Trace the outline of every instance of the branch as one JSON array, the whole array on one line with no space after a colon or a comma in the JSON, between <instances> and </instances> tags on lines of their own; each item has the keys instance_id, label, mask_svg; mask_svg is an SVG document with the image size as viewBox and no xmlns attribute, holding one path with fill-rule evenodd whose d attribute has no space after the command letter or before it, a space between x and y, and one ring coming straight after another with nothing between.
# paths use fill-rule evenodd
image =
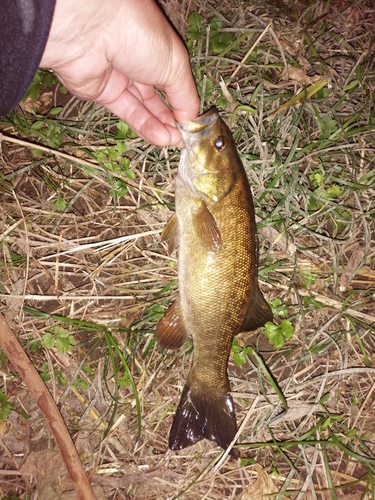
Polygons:
<instances>
[{"instance_id":1,"label":"branch","mask_svg":"<svg viewBox=\"0 0 375 500\"><path fill-rule=\"evenodd\" d=\"M80 458L65 424L53 398L41 378L38 372L26 354L23 348L11 330L7 322L0 312L0 346L9 360L16 369L25 384L37 403L47 422L57 444L75 490L78 500L97 500L82 465Z\"/></svg>"}]
</instances>

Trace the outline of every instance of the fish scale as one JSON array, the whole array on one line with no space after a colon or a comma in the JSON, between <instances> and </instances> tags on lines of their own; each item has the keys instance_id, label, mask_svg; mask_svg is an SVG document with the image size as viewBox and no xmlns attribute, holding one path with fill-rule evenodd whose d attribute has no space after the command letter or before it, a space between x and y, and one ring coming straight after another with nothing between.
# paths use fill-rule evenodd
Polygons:
<instances>
[{"instance_id":1,"label":"fish scale","mask_svg":"<svg viewBox=\"0 0 375 500\"><path fill-rule=\"evenodd\" d=\"M206 204L212 214L222 235L223 247L217 252L207 252L204 246L199 244L199 238L191 237L194 230L194 222L189 220L187 225L188 229L180 241L179 254L181 277L179 288L181 297L187 297L184 309L192 324L191 329L200 331L204 328L208 335L203 336L195 335L194 340L195 350L199 351L200 344L205 341L213 345L212 339L216 334L216 344L228 347L228 335L232 340L233 334L233 329L239 329L247 311L250 292L248 282L255 279L251 251L252 239L249 234L249 225L240 224L241 232L236 232L234 239L232 235L233 229L238 226L237 220L242 218L242 210L233 210L231 202L233 191L218 206ZM188 210L186 205L176 206L177 214ZM184 186L176 188L176 197L185 195L179 190L184 190ZM191 266L191 258L194 254L194 264ZM233 221L229 228L228 219ZM217 336L219 325L221 334ZM207 266L207 260L212 261Z\"/></svg>"},{"instance_id":2,"label":"fish scale","mask_svg":"<svg viewBox=\"0 0 375 500\"><path fill-rule=\"evenodd\" d=\"M163 348L179 348L189 335L193 338L194 351L192 364L170 432L169 445L171 449L182 449L204 438L212 440L225 449L229 446L237 431L236 419L227 372L227 368L233 337L240 332L256 329L272 318L272 313L259 288L257 278L258 261L254 212L251 192L247 177L229 129L219 116L215 107L195 120L179 125L184 142L176 183L176 213L167 224L162 234L162 240L170 240L169 251L179 246L179 297L161 320L156 331L157 340ZM238 450L232 447L231 454L238 457Z\"/></svg>"}]
</instances>

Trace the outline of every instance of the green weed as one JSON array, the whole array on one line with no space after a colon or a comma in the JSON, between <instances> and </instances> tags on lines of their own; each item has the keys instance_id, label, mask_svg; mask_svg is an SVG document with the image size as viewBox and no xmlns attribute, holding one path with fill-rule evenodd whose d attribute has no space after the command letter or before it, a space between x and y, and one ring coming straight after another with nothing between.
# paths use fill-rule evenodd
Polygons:
<instances>
[{"instance_id":1,"label":"green weed","mask_svg":"<svg viewBox=\"0 0 375 500\"><path fill-rule=\"evenodd\" d=\"M266 322L264 329L264 334L267 338L271 345L276 349L284 346L285 342L291 338L294 333L294 329L292 323L288 320L283 318L278 326L271 322Z\"/></svg>"},{"instance_id":2,"label":"green weed","mask_svg":"<svg viewBox=\"0 0 375 500\"><path fill-rule=\"evenodd\" d=\"M7 419L11 411L11 405L8 400L7 395L1 392L0 393L0 420L4 420Z\"/></svg>"},{"instance_id":3,"label":"green weed","mask_svg":"<svg viewBox=\"0 0 375 500\"><path fill-rule=\"evenodd\" d=\"M67 352L75 346L76 342L74 336L70 332L70 331L58 326L55 326L52 332L47 332L43 335L42 340L43 345L48 349L56 347L58 351L63 352L61 353Z\"/></svg>"}]
</instances>

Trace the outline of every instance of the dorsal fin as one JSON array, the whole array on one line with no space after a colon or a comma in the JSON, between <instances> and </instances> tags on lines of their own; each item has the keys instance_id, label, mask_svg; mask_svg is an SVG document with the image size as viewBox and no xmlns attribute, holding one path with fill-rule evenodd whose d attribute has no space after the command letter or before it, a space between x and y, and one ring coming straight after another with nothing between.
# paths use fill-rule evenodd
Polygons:
<instances>
[{"instance_id":1,"label":"dorsal fin","mask_svg":"<svg viewBox=\"0 0 375 500\"><path fill-rule=\"evenodd\" d=\"M179 243L179 234L178 219L175 213L168 221L164 227L161 236L161 241L168 241L169 239L168 246L168 254L171 255L174 250L178 247Z\"/></svg>"}]
</instances>

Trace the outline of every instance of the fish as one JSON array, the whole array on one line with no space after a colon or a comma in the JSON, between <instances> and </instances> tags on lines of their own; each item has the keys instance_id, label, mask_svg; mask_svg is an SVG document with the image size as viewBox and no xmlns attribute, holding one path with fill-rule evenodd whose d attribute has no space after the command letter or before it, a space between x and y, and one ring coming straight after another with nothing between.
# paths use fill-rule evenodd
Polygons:
<instances>
[{"instance_id":1,"label":"fish","mask_svg":"<svg viewBox=\"0 0 375 500\"><path fill-rule=\"evenodd\" d=\"M228 448L237 433L237 424L227 371L233 337L241 332L255 330L273 318L271 309L260 290L258 282L258 244L252 195L248 179L229 128L219 116L217 109L213 107L196 119L177 124L182 136L184 145L181 152L176 181L175 200L175 213L162 230L161 241L168 241L168 254L178 248L178 296L156 326L156 340L163 349L179 349L190 335L194 346L192 363L169 434L169 449L181 450L203 439L211 440L224 449ZM234 458L239 456L238 449L231 447L230 453Z\"/></svg>"}]
</instances>

